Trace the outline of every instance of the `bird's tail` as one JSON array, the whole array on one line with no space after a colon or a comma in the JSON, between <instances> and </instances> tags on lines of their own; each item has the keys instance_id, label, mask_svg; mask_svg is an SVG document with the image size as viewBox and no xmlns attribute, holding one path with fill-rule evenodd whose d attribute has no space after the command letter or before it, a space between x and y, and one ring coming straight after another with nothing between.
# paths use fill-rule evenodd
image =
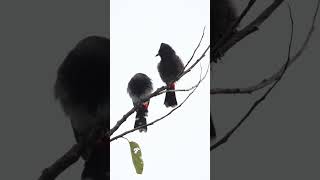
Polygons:
<instances>
[{"instance_id":1,"label":"bird's tail","mask_svg":"<svg viewBox=\"0 0 320 180\"><path fill-rule=\"evenodd\" d=\"M167 106L165 107L173 107L177 105L177 102L175 92L166 92L164 104ZM175 84L173 83L170 85L169 86L168 90L175 90Z\"/></svg>"},{"instance_id":2,"label":"bird's tail","mask_svg":"<svg viewBox=\"0 0 320 180\"><path fill-rule=\"evenodd\" d=\"M136 114L136 118L134 126L134 128L148 124L147 123L146 118L148 111L149 101L145 102L137 109ZM138 130L141 132L145 132L147 131L147 127L143 127Z\"/></svg>"}]
</instances>

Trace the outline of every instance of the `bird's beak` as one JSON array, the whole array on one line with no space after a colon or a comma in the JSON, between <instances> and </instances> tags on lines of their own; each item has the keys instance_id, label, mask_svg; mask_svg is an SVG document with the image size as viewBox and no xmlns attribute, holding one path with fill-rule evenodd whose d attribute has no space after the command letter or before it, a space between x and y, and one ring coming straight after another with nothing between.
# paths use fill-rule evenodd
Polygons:
<instances>
[{"instance_id":1,"label":"bird's beak","mask_svg":"<svg viewBox=\"0 0 320 180\"><path fill-rule=\"evenodd\" d=\"M159 56L159 52L158 55L157 53L155 57Z\"/></svg>"}]
</instances>

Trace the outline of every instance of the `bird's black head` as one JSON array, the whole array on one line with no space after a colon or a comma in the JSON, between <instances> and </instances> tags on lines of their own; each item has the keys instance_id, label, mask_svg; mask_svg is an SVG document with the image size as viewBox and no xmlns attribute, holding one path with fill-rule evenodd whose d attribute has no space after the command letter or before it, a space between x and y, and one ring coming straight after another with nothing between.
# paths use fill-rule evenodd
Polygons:
<instances>
[{"instance_id":1,"label":"bird's black head","mask_svg":"<svg viewBox=\"0 0 320 180\"><path fill-rule=\"evenodd\" d=\"M168 56L175 55L175 51L173 50L171 46L165 43L161 43L161 45L157 55L156 56L164 57Z\"/></svg>"}]
</instances>

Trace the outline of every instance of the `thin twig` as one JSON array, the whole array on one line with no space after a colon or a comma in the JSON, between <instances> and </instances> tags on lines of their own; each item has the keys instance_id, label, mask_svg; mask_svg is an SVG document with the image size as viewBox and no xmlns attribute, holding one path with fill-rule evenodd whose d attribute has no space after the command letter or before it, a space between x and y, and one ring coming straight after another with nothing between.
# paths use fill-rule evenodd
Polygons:
<instances>
[{"instance_id":1,"label":"thin twig","mask_svg":"<svg viewBox=\"0 0 320 180\"><path fill-rule=\"evenodd\" d=\"M179 76L178 75L178 79L182 78L185 74L189 73L201 60L205 57L205 55L210 48L210 45L208 45L208 46L203 53L191 66L192 67L190 67L186 70Z\"/></svg>"},{"instance_id":2,"label":"thin twig","mask_svg":"<svg viewBox=\"0 0 320 180\"><path fill-rule=\"evenodd\" d=\"M185 70L186 66L187 67L194 57L195 54L198 49L199 48L202 41L205 33L205 28L207 27L204 27L203 30L202 35L199 42L192 55L188 62L186 64L183 70Z\"/></svg>"},{"instance_id":3,"label":"thin twig","mask_svg":"<svg viewBox=\"0 0 320 180\"><path fill-rule=\"evenodd\" d=\"M193 90L195 88L196 88L197 85L195 85L189 88L183 89L177 89L173 90L169 89L161 92L159 93L162 94L169 92L187 92Z\"/></svg>"}]
</instances>

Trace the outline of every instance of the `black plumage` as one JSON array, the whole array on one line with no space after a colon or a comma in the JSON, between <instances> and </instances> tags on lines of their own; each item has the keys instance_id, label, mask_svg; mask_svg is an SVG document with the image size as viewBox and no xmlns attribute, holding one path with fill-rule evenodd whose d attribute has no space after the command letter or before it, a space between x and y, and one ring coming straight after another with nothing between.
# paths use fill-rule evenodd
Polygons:
<instances>
[{"instance_id":1,"label":"black plumage","mask_svg":"<svg viewBox=\"0 0 320 180\"><path fill-rule=\"evenodd\" d=\"M78 142L84 141L94 126L95 127L98 123L105 125L105 130L109 129L109 106L110 97L109 93L110 75L110 40L104 37L94 36L89 36L80 41L68 54L58 69L57 78L55 83L54 92L56 98L60 101L64 111L70 119L76 140ZM82 157L85 161L85 167L82 173L82 179L89 178L94 180L107 179L109 172L109 142L100 140L91 147L88 147ZM105 132L101 132L101 137L102 139Z\"/></svg>"},{"instance_id":2,"label":"black plumage","mask_svg":"<svg viewBox=\"0 0 320 180\"><path fill-rule=\"evenodd\" d=\"M212 3L213 9L212 7L211 13L212 11L211 19L212 27L212 39L213 45L217 43L218 40L222 37L223 33L227 31L227 30L230 26L236 20L237 16L235 8L231 0L213 0Z\"/></svg>"},{"instance_id":3,"label":"black plumage","mask_svg":"<svg viewBox=\"0 0 320 180\"><path fill-rule=\"evenodd\" d=\"M174 82L179 74L184 70L184 66L183 63L180 58L176 54L176 53L172 48L172 47L167 44L163 43L162 42L159 50L157 56L159 55L161 59L158 65L158 70L161 78L163 82L165 82L167 86L169 86L168 90L175 90L175 82ZM175 92L167 92L165 96L165 99L164 104L168 107L173 107L177 105L177 102Z\"/></svg>"},{"instance_id":4,"label":"black plumage","mask_svg":"<svg viewBox=\"0 0 320 180\"><path fill-rule=\"evenodd\" d=\"M148 96L152 91L153 89L151 79L146 75L142 73L136 73L130 80L128 84L127 91L132 100L132 101L134 105L138 105L139 103L143 103L137 108L136 113L136 118L134 126L134 128L147 124L146 118L148 111L149 100L145 102L141 102L141 100ZM144 131L145 132L147 131L147 127L144 127L139 129L140 132Z\"/></svg>"}]
</instances>

